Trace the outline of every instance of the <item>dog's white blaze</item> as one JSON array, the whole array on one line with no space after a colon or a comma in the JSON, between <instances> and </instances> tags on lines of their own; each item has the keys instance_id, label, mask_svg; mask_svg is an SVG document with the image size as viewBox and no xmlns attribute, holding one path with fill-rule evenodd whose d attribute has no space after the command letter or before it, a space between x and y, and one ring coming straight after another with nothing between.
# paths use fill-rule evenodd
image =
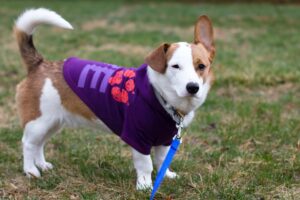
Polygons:
<instances>
[{"instance_id":1,"label":"dog's white blaze","mask_svg":"<svg viewBox=\"0 0 300 200\"><path fill-rule=\"evenodd\" d=\"M72 25L55 12L44 8L41 8L37 9L31 9L27 10L22 14L19 17L16 21L16 26L19 30L23 31L29 35L33 34L35 27L41 24L48 24L56 26L67 29L73 29Z\"/></svg>"},{"instance_id":2,"label":"dog's white blaze","mask_svg":"<svg viewBox=\"0 0 300 200\"><path fill-rule=\"evenodd\" d=\"M183 42L179 42L178 44L179 46L175 51L172 57L169 61L168 66L171 66L176 64L179 65L180 69L175 69L171 67L168 68L165 74L171 78L172 85L173 84L178 96L180 97L184 97L188 95L188 93L186 89L186 85L190 82L198 83L200 86L204 83L203 82L202 78L199 78L199 77L195 71L193 63L192 52L190 44Z\"/></svg>"}]
</instances>

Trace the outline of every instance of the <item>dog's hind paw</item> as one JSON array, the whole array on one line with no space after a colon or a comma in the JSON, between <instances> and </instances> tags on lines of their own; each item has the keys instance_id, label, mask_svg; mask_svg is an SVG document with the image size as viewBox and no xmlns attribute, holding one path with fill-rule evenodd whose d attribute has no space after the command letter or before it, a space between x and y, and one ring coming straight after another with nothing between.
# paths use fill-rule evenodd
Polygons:
<instances>
[{"instance_id":1,"label":"dog's hind paw","mask_svg":"<svg viewBox=\"0 0 300 200\"><path fill-rule=\"evenodd\" d=\"M179 178L179 174L178 176L176 172L173 172L168 169L167 170L165 176L166 177L170 179L171 179Z\"/></svg>"},{"instance_id":2,"label":"dog's hind paw","mask_svg":"<svg viewBox=\"0 0 300 200\"><path fill-rule=\"evenodd\" d=\"M53 169L53 165L51 163L47 162L42 162L44 163L36 163L37 167L39 168L43 171L47 171Z\"/></svg>"}]
</instances>

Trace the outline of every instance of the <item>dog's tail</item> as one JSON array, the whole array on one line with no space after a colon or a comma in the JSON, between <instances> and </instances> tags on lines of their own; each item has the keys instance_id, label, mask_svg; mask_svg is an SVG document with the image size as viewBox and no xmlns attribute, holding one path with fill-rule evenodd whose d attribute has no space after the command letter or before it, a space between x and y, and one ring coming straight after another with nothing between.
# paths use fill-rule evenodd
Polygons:
<instances>
[{"instance_id":1,"label":"dog's tail","mask_svg":"<svg viewBox=\"0 0 300 200\"><path fill-rule=\"evenodd\" d=\"M15 23L14 32L16 37L20 52L28 72L34 69L42 63L43 59L42 55L38 53L34 46L32 36L33 38L33 33L36 27L41 24L48 24L56 26L67 29L74 29L69 22L68 22L59 15L53 11L43 8L39 8L37 9L33 9L27 10L19 16Z\"/></svg>"}]
</instances>

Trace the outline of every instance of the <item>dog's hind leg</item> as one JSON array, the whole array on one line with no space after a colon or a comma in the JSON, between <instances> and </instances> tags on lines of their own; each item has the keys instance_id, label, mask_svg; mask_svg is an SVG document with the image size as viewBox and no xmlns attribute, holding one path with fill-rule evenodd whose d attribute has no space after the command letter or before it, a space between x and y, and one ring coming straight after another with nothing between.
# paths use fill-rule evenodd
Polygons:
<instances>
[{"instance_id":1,"label":"dog's hind leg","mask_svg":"<svg viewBox=\"0 0 300 200\"><path fill-rule=\"evenodd\" d=\"M44 171L47 170L52 169L52 164L45 160L44 151L44 146L47 139L61 127L59 121L51 119L41 116L41 117L27 123L24 130L24 134L22 139L23 147L23 151L24 171L28 177L40 177L40 173L38 169L39 168Z\"/></svg>"},{"instance_id":2,"label":"dog's hind leg","mask_svg":"<svg viewBox=\"0 0 300 200\"><path fill-rule=\"evenodd\" d=\"M52 168L52 165L45 160L44 151L44 146L46 141L51 135L59 130L63 126L64 122L62 112L62 106L61 101L59 95L57 91L54 87L50 79L46 78L43 82L39 83L41 86L39 94L40 95L33 93L38 90L29 91L26 82L23 83L18 86L16 100L17 100L18 108L22 121L24 125L24 132L22 140L23 146L23 168L26 175L30 177L32 176L39 177L40 175L38 168L42 170L47 170Z\"/></svg>"},{"instance_id":3,"label":"dog's hind leg","mask_svg":"<svg viewBox=\"0 0 300 200\"><path fill-rule=\"evenodd\" d=\"M48 121L48 128L43 136L42 141L43 142L39 145L37 150L37 154L35 158L35 162L36 166L42 170L42 171L46 171L51 169L53 168L52 164L48 162L45 160L44 151L44 147L46 142L50 137L52 135L60 130L62 126L61 122L59 120L55 120L50 123ZM46 125L45 127L47 127Z\"/></svg>"}]
</instances>

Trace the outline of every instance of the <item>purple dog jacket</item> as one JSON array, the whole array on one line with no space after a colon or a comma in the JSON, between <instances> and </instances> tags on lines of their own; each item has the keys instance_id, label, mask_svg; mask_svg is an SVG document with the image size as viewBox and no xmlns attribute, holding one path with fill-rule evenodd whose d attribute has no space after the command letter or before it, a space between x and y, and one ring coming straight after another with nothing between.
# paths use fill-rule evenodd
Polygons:
<instances>
[{"instance_id":1,"label":"purple dog jacket","mask_svg":"<svg viewBox=\"0 0 300 200\"><path fill-rule=\"evenodd\" d=\"M124 141L142 154L150 154L151 146L166 145L170 145L173 137L177 132L176 124L169 114L165 110L159 102L154 93L153 88L148 79L147 72L147 65L143 64L138 68L127 68L105 63L87 60L83 60L76 58L69 58L64 62L63 73L65 79L67 83L74 92L91 110L102 121L115 133Z\"/></svg>"}]
</instances>

